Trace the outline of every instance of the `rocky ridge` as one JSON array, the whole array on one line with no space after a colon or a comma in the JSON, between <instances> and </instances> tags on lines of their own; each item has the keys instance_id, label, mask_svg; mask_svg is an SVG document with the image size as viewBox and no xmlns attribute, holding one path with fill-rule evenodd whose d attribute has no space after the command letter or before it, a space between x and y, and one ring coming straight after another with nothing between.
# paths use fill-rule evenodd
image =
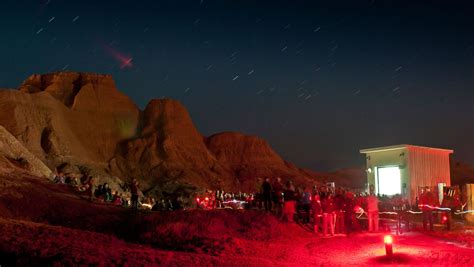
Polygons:
<instances>
[{"instance_id":1,"label":"rocky ridge","mask_svg":"<svg viewBox=\"0 0 474 267\"><path fill-rule=\"evenodd\" d=\"M111 75L69 72L59 72L42 75L33 75L23 82L18 90L0 90L0 124L18 140L32 154L52 170L67 166L83 170L102 176L118 177L126 181L134 177L139 178L143 191L174 190L183 185L195 188L206 188L234 190L254 190L256 177L270 177L281 176L285 179L291 179L298 183L314 183L317 178L310 172L304 171L285 161L262 138L227 132L205 137L199 133L185 107L176 100L168 99L152 99L142 112L126 95L117 89Z\"/></svg>"}]
</instances>

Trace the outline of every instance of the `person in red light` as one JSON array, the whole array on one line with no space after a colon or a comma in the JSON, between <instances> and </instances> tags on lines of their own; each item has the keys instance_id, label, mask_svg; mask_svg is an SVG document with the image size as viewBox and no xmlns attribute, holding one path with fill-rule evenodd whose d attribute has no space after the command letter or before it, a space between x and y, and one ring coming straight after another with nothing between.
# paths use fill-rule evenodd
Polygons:
<instances>
[{"instance_id":1,"label":"person in red light","mask_svg":"<svg viewBox=\"0 0 474 267\"><path fill-rule=\"evenodd\" d=\"M379 203L377 196L375 196L374 191L374 186L370 184L370 193L368 197L367 195L367 202L368 222L368 231L371 232L378 232L379 228L378 211L379 211L378 206L378 201Z\"/></svg>"},{"instance_id":2,"label":"person in red light","mask_svg":"<svg viewBox=\"0 0 474 267\"><path fill-rule=\"evenodd\" d=\"M436 205L436 202L434 194L430 191L429 187L427 187L423 189L422 190L419 200L419 205L423 213L423 228L426 232L427 230L427 225L429 222L429 230L433 232L433 214L432 212Z\"/></svg>"},{"instance_id":3,"label":"person in red light","mask_svg":"<svg viewBox=\"0 0 474 267\"><path fill-rule=\"evenodd\" d=\"M314 233L318 233L318 228L321 226L322 210L319 193L317 191L313 196L311 203L311 207L313 215L313 223Z\"/></svg>"},{"instance_id":4,"label":"person in red light","mask_svg":"<svg viewBox=\"0 0 474 267\"><path fill-rule=\"evenodd\" d=\"M310 221L311 200L311 193L309 189L305 186L303 186L303 188L300 199L301 204L304 211L305 212L303 220L304 223L309 223Z\"/></svg>"},{"instance_id":5,"label":"person in red light","mask_svg":"<svg viewBox=\"0 0 474 267\"><path fill-rule=\"evenodd\" d=\"M446 226L446 230L449 231L451 230L451 222L452 218L451 214L453 210L461 209L462 205L459 196L453 188L445 188L443 196L442 207L444 208L448 208L451 210L447 211L445 211L441 214L443 215L442 220L443 222Z\"/></svg>"},{"instance_id":6,"label":"person in red light","mask_svg":"<svg viewBox=\"0 0 474 267\"><path fill-rule=\"evenodd\" d=\"M326 236L329 229L331 236L333 236L335 232L334 217L334 213L335 211L333 195L327 191L326 187L322 187L320 196L323 216L323 235Z\"/></svg>"},{"instance_id":7,"label":"person in red light","mask_svg":"<svg viewBox=\"0 0 474 267\"><path fill-rule=\"evenodd\" d=\"M281 181L281 177L277 177L273 184L272 185L273 193L272 195L274 203L275 209L275 214L278 216L280 216L282 211L283 201L283 196L282 194L284 189Z\"/></svg>"},{"instance_id":8,"label":"person in red light","mask_svg":"<svg viewBox=\"0 0 474 267\"><path fill-rule=\"evenodd\" d=\"M284 205L282 215L282 219L283 219L289 222L294 222L294 215L296 208L296 196L295 189L291 181L286 182L286 188L284 192Z\"/></svg>"}]
</instances>

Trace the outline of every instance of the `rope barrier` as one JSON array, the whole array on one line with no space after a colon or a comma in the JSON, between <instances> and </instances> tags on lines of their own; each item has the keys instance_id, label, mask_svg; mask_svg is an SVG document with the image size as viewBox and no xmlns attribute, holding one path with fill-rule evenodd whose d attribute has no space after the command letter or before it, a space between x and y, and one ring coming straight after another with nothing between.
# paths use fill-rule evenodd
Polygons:
<instances>
[{"instance_id":1,"label":"rope barrier","mask_svg":"<svg viewBox=\"0 0 474 267\"><path fill-rule=\"evenodd\" d=\"M380 214L387 214L394 215L398 215L398 212L377 212Z\"/></svg>"},{"instance_id":2,"label":"rope barrier","mask_svg":"<svg viewBox=\"0 0 474 267\"><path fill-rule=\"evenodd\" d=\"M434 213L435 212L440 213L447 212L451 211L451 208L433 207L434 206L425 205L426 207L430 207ZM453 213L456 215L471 213L474 213L474 210L471 210L463 211L458 210ZM398 212L380 211L377 213L382 214L397 215L400 213ZM360 214L356 217L359 218L363 216L361 215L367 214L361 207L359 212L355 212L356 214ZM424 212L420 211L407 210L406 212L408 213L415 214L421 214Z\"/></svg>"},{"instance_id":3,"label":"rope barrier","mask_svg":"<svg viewBox=\"0 0 474 267\"><path fill-rule=\"evenodd\" d=\"M458 211L454 212L454 214L459 215L459 214L474 213L474 210L469 210L465 211Z\"/></svg>"},{"instance_id":4,"label":"rope barrier","mask_svg":"<svg viewBox=\"0 0 474 267\"><path fill-rule=\"evenodd\" d=\"M415 211L409 210L406 212L414 214L422 214L422 212L420 211Z\"/></svg>"}]
</instances>

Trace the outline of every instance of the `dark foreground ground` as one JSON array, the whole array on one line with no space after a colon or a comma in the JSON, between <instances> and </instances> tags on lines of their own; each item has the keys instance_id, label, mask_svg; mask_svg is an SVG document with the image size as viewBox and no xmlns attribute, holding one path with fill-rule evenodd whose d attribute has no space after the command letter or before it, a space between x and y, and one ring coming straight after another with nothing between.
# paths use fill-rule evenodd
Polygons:
<instances>
[{"instance_id":1,"label":"dark foreground ground","mask_svg":"<svg viewBox=\"0 0 474 267\"><path fill-rule=\"evenodd\" d=\"M188 211L157 213L135 213L126 209L100 204L90 203L68 188L52 184L33 177L14 175L0 178L0 266L45 264L62 265L127 265L194 266L199 265L238 266L275 266L348 265L415 265L474 266L473 232L458 230L449 234L439 233L428 235L417 232L411 232L394 238L394 256L390 258L384 257L383 234L362 233L347 237L342 235L329 238L319 237L297 225L281 223L274 216L255 211L236 211L228 210L206 211Z\"/></svg>"}]
</instances>

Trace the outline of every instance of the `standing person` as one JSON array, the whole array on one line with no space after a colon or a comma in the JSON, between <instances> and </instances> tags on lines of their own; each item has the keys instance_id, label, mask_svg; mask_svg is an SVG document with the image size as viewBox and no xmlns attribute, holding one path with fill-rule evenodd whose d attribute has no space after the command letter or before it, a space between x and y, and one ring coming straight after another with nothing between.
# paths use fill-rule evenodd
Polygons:
<instances>
[{"instance_id":1,"label":"standing person","mask_svg":"<svg viewBox=\"0 0 474 267\"><path fill-rule=\"evenodd\" d=\"M427 187L423 189L421 195L419 199L419 206L421 209L423 213L423 228L426 232L427 230L427 223L429 223L429 230L433 232L433 215L432 211L435 207L435 198L433 194L430 190L429 187Z\"/></svg>"},{"instance_id":2,"label":"standing person","mask_svg":"<svg viewBox=\"0 0 474 267\"><path fill-rule=\"evenodd\" d=\"M344 221L345 231L347 236L354 230L353 226L353 222L355 219L355 210L354 212L355 206L355 198L353 193L348 191L345 193L344 202Z\"/></svg>"},{"instance_id":3,"label":"standing person","mask_svg":"<svg viewBox=\"0 0 474 267\"><path fill-rule=\"evenodd\" d=\"M315 196L317 194L319 197L319 192L317 187L315 184L312 188L312 196Z\"/></svg>"},{"instance_id":4,"label":"standing person","mask_svg":"<svg viewBox=\"0 0 474 267\"><path fill-rule=\"evenodd\" d=\"M104 193L105 191L104 200L107 202L111 202L112 200L112 191L110 187L107 183L104 183Z\"/></svg>"},{"instance_id":5,"label":"standing person","mask_svg":"<svg viewBox=\"0 0 474 267\"><path fill-rule=\"evenodd\" d=\"M134 177L133 179L130 187L131 191L131 205L133 209L137 210L138 208L138 182Z\"/></svg>"},{"instance_id":6,"label":"standing person","mask_svg":"<svg viewBox=\"0 0 474 267\"><path fill-rule=\"evenodd\" d=\"M89 176L89 178L87 182L88 188L88 190L90 190L89 195L89 199L92 203L93 199L94 201L96 188L95 182L95 179L91 176Z\"/></svg>"},{"instance_id":7,"label":"standing person","mask_svg":"<svg viewBox=\"0 0 474 267\"><path fill-rule=\"evenodd\" d=\"M326 188L322 186L321 191L321 202L323 217L323 235L326 236L328 231L328 229L333 237L335 229L334 226L334 200L332 194L326 192Z\"/></svg>"},{"instance_id":8,"label":"standing person","mask_svg":"<svg viewBox=\"0 0 474 267\"><path fill-rule=\"evenodd\" d=\"M286 182L286 188L284 192L284 203L282 215L282 218L289 222L294 222L294 215L296 206L295 189L291 181Z\"/></svg>"},{"instance_id":9,"label":"standing person","mask_svg":"<svg viewBox=\"0 0 474 267\"><path fill-rule=\"evenodd\" d=\"M378 232L379 225L378 216L378 199L376 195L375 197L374 190L374 186L370 184L370 190L369 188L370 193L367 197L367 201L368 219L368 228L369 232Z\"/></svg>"},{"instance_id":10,"label":"standing person","mask_svg":"<svg viewBox=\"0 0 474 267\"><path fill-rule=\"evenodd\" d=\"M313 222L314 232L317 233L318 233L318 228L321 226L322 210L319 193L317 191L313 196L311 204L311 207L313 215Z\"/></svg>"},{"instance_id":11,"label":"standing person","mask_svg":"<svg viewBox=\"0 0 474 267\"><path fill-rule=\"evenodd\" d=\"M336 210L335 215L336 223L335 228L336 233L341 233L345 232L344 223L345 219L344 218L344 207L345 201L344 196L345 192L342 188L338 187L336 190L336 193L334 199L335 208Z\"/></svg>"},{"instance_id":12,"label":"standing person","mask_svg":"<svg viewBox=\"0 0 474 267\"><path fill-rule=\"evenodd\" d=\"M275 209L275 214L278 216L282 215L281 214L283 203L283 192L284 188L282 183L281 181L281 177L277 177L275 181L272 186L273 190L273 198Z\"/></svg>"},{"instance_id":13,"label":"standing person","mask_svg":"<svg viewBox=\"0 0 474 267\"><path fill-rule=\"evenodd\" d=\"M272 187L269 178L267 177L262 184L262 190L261 188L262 196L264 204L265 211L271 211L272 209Z\"/></svg>"},{"instance_id":14,"label":"standing person","mask_svg":"<svg viewBox=\"0 0 474 267\"><path fill-rule=\"evenodd\" d=\"M303 189L300 200L301 201L302 209L304 210L305 214L305 218L303 218L304 222L305 223L309 223L310 221L311 199L311 193L306 186L303 186Z\"/></svg>"},{"instance_id":15,"label":"standing person","mask_svg":"<svg viewBox=\"0 0 474 267\"><path fill-rule=\"evenodd\" d=\"M462 210L462 205L459 194L455 194L457 193L452 189L448 189L443 199L442 207L451 209L448 211L446 211L442 213L444 218L443 219L446 225L446 230L451 230L452 212L453 211L458 210Z\"/></svg>"}]
</instances>

